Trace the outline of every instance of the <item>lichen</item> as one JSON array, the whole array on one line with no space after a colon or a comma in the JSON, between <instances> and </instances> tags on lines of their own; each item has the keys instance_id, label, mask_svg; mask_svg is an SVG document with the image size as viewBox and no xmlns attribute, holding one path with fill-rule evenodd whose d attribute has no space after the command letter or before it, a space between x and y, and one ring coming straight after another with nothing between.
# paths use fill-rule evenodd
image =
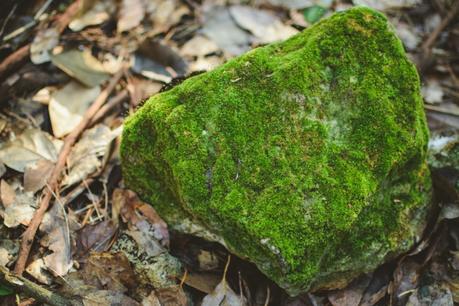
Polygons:
<instances>
[{"instance_id":1,"label":"lichen","mask_svg":"<svg viewBox=\"0 0 459 306\"><path fill-rule=\"evenodd\" d=\"M252 261L266 274L292 294L311 289L341 286L360 273L373 269L383 261L408 249L422 230L430 193L430 175L425 163L428 134L419 89L419 79L414 66L407 58L401 43L383 15L367 8L355 8L333 15L286 41L255 49L209 72L188 79L171 90L151 97L144 106L126 121L122 141L121 153L126 184L154 206L169 223L176 224L182 219L191 219L223 239L229 250Z\"/></svg>"}]
</instances>

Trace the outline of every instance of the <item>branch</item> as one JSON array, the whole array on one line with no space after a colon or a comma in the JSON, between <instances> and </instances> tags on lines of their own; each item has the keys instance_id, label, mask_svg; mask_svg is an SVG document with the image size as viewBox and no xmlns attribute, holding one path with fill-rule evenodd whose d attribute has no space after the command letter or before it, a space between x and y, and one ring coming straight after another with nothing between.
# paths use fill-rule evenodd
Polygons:
<instances>
[{"instance_id":1,"label":"branch","mask_svg":"<svg viewBox=\"0 0 459 306\"><path fill-rule=\"evenodd\" d=\"M24 292L29 296L34 298L35 300L44 304L55 306L66 306L70 305L75 306L83 306L82 300L78 299L71 299L64 297L49 290L40 286L29 280L21 276L16 275L8 270L5 266L0 265L0 282L11 287L13 287L16 292Z\"/></svg>"},{"instance_id":2,"label":"branch","mask_svg":"<svg viewBox=\"0 0 459 306\"><path fill-rule=\"evenodd\" d=\"M56 193L68 156L71 151L72 147L89 124L91 123L92 119L105 102L108 97L113 90L124 73L124 67L114 75L105 89L100 94L87 111L78 126L65 138L63 146L59 154L58 160L54 167L50 177L47 182L48 188L45 189L42 196L39 207L35 212L32 219L23 235L17 261L14 270L16 274L21 275L25 268L26 264L33 242L36 232L50 203L53 193Z\"/></svg>"},{"instance_id":3,"label":"branch","mask_svg":"<svg viewBox=\"0 0 459 306\"><path fill-rule=\"evenodd\" d=\"M0 80L6 78L9 72L15 68L20 64L26 60L29 54L31 44L30 43L23 46L15 51L3 60L0 64ZM74 17L78 13L80 6L81 0L75 0L67 9L63 14L59 16L52 26L55 27L60 35L65 29Z\"/></svg>"}]
</instances>

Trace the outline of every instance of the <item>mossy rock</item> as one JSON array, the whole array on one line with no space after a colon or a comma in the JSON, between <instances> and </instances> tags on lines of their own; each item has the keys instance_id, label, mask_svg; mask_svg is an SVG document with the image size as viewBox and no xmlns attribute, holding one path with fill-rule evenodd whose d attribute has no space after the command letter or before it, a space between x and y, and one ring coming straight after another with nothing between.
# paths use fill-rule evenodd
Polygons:
<instances>
[{"instance_id":1,"label":"mossy rock","mask_svg":"<svg viewBox=\"0 0 459 306\"><path fill-rule=\"evenodd\" d=\"M429 171L425 163L428 137L417 72L406 56L402 45L384 16L368 8L355 8L333 15L286 41L258 48L228 62L213 71L192 77L170 90L152 97L125 123L121 151L125 183L153 205L173 228L194 233L221 242L232 252L255 263L258 268L292 295L311 290L342 287L355 277L408 250L418 239L424 227L430 201L431 184Z\"/></svg>"}]
</instances>

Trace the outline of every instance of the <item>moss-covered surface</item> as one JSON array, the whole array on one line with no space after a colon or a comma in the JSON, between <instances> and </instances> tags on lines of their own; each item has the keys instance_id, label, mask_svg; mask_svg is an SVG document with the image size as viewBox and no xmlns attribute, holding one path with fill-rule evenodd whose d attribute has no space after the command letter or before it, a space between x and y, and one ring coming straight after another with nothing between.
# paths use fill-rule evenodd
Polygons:
<instances>
[{"instance_id":1,"label":"moss-covered surface","mask_svg":"<svg viewBox=\"0 0 459 306\"><path fill-rule=\"evenodd\" d=\"M428 134L419 91L419 80L415 68L408 60L401 44L383 15L366 8L355 8L334 15L284 42L255 49L210 72L190 78L171 90L154 96L125 123L121 151L125 183L154 206L171 225L179 226L183 219L192 220L223 239L229 250L252 261L265 273L291 294L312 289L342 286L359 273L373 269L384 260L408 249L422 230L430 195L430 175L425 163Z\"/></svg>"}]
</instances>

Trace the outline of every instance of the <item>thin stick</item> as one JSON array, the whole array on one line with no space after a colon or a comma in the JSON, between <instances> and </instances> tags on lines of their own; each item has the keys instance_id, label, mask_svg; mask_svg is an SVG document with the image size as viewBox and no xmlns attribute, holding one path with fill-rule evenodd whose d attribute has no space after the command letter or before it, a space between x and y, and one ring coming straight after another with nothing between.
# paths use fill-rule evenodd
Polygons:
<instances>
[{"instance_id":1,"label":"thin stick","mask_svg":"<svg viewBox=\"0 0 459 306\"><path fill-rule=\"evenodd\" d=\"M31 221L23 236L17 261L15 267L15 273L21 275L24 270L36 232L43 218L44 214L47 210L52 196L52 191L57 190L66 162L68 156L73 146L79 137L91 121L93 117L102 106L119 81L123 74L124 67L114 75L105 89L100 94L86 112L83 118L77 127L65 138L63 146L59 154L58 160L47 183L50 188L46 188L41 199L39 207L35 212Z\"/></svg>"},{"instance_id":2,"label":"thin stick","mask_svg":"<svg viewBox=\"0 0 459 306\"><path fill-rule=\"evenodd\" d=\"M23 292L27 294L27 295L44 304L56 306L79 305L83 305L82 301L79 298L71 299L64 297L46 289L23 277L16 275L8 270L6 267L0 265L0 282L8 285L14 288L18 292Z\"/></svg>"},{"instance_id":3,"label":"thin stick","mask_svg":"<svg viewBox=\"0 0 459 306\"><path fill-rule=\"evenodd\" d=\"M101 119L111 110L128 97L128 91L125 89L121 90L116 96L112 98L103 106L102 106L92 119L89 125L91 126L93 125Z\"/></svg>"},{"instance_id":4,"label":"thin stick","mask_svg":"<svg viewBox=\"0 0 459 306\"><path fill-rule=\"evenodd\" d=\"M422 48L425 52L430 53L430 51L433 45L440 34L447 25L452 21L455 16L459 11L459 1L456 1L449 10L448 14L429 36L427 40L422 44Z\"/></svg>"},{"instance_id":5,"label":"thin stick","mask_svg":"<svg viewBox=\"0 0 459 306\"><path fill-rule=\"evenodd\" d=\"M20 64L26 60L29 54L31 44L29 43L20 48L11 54L0 63L0 80L6 78L9 72L15 68ZM53 27L55 27L59 34L63 32L73 18L79 11L80 5L81 0L75 0L59 18L54 22Z\"/></svg>"}]
</instances>

